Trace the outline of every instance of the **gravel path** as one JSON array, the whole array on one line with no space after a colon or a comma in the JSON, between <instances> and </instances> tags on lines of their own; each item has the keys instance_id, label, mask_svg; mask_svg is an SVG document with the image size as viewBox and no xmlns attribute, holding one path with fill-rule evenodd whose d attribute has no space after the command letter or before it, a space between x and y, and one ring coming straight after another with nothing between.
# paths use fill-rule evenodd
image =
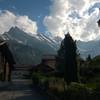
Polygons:
<instances>
[{"instance_id":1,"label":"gravel path","mask_svg":"<svg viewBox=\"0 0 100 100\"><path fill-rule=\"evenodd\" d=\"M32 82L31 81L27 79L28 80L22 79L21 80L15 79L17 80L13 80L12 83L8 83L8 85L7 86L2 88L1 90L0 88L0 100L48 100L46 96L44 96L37 91L35 91L37 90L32 87Z\"/></svg>"},{"instance_id":2,"label":"gravel path","mask_svg":"<svg viewBox=\"0 0 100 100\"><path fill-rule=\"evenodd\" d=\"M37 89L34 87L32 87L32 81L29 79L16 78L14 79L13 77L12 82L8 83L5 83L7 85L0 84L1 85L3 86L0 86L0 100L49 100L47 96L45 95L47 94L41 94L38 89Z\"/></svg>"}]
</instances>

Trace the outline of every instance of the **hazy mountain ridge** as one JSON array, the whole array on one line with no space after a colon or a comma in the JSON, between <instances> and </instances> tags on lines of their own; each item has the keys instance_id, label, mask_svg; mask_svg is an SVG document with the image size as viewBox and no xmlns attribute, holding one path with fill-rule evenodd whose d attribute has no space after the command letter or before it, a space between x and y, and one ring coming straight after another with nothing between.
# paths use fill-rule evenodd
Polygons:
<instances>
[{"instance_id":1,"label":"hazy mountain ridge","mask_svg":"<svg viewBox=\"0 0 100 100\"><path fill-rule=\"evenodd\" d=\"M40 63L41 59L44 54L56 54L58 49L60 45L60 43L62 40L61 38L57 37L54 38L50 37L50 38L46 36L41 33L37 34L38 35L31 36L27 33L26 33L18 28L16 26L15 28L11 28L9 31L9 32L4 33L2 36L4 39L8 41L10 48L12 52L17 63L22 64L35 64ZM100 55L100 42L99 40L97 41L91 41L87 42L81 41L77 41L77 47L81 55L81 57L86 58L89 54L93 57L98 56L96 55Z\"/></svg>"},{"instance_id":2,"label":"hazy mountain ridge","mask_svg":"<svg viewBox=\"0 0 100 100\"><path fill-rule=\"evenodd\" d=\"M2 37L6 40L8 41L10 48L12 52L17 63L24 64L36 64L40 62L42 55L47 54L56 54L56 47L54 46L57 46L53 44L52 41L49 40L49 37L47 40L46 37L42 35L42 34L38 36L39 35L31 36L19 29L20 28L14 27L16 28L11 28L9 31L9 32L4 33Z\"/></svg>"},{"instance_id":3,"label":"hazy mountain ridge","mask_svg":"<svg viewBox=\"0 0 100 100\"><path fill-rule=\"evenodd\" d=\"M89 54L93 57L98 56L96 55L100 55L100 40L96 40L98 41L90 41L86 42L82 41L77 41L77 46L80 53L83 58L86 58Z\"/></svg>"}]
</instances>

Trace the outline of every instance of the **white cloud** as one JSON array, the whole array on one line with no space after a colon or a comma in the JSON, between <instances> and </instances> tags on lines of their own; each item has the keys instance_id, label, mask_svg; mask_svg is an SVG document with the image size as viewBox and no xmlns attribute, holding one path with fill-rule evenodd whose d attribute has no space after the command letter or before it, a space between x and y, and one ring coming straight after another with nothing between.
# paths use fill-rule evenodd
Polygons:
<instances>
[{"instance_id":1,"label":"white cloud","mask_svg":"<svg viewBox=\"0 0 100 100\"><path fill-rule=\"evenodd\" d=\"M46 16L44 20L44 24L47 28L49 32L54 33L53 35L54 35L57 36L55 35L62 36L62 32L63 34L66 29L66 11L69 9L67 0L54 0L53 5L51 7L51 12L50 16Z\"/></svg>"},{"instance_id":2,"label":"white cloud","mask_svg":"<svg viewBox=\"0 0 100 100\"><path fill-rule=\"evenodd\" d=\"M15 21L16 26L20 28L25 31L25 32L30 33L36 34L37 32L37 27L36 22L33 21L28 18L28 16L20 16L16 18L16 23Z\"/></svg>"},{"instance_id":3,"label":"white cloud","mask_svg":"<svg viewBox=\"0 0 100 100\"><path fill-rule=\"evenodd\" d=\"M100 1L100 0L77 0L79 1L75 0L52 0L52 5L51 7L49 16L45 16L44 20L44 24L49 32L53 34L53 36L57 36L64 37L64 34L68 32L69 31L71 35L72 35L74 39L86 41L92 40L99 39L98 36L100 36L100 29L97 24L98 16L100 15L99 13L99 9L97 8L93 9L95 10L91 12L91 15L89 15L87 11L88 11L90 5L94 4L99 1Z\"/></svg>"},{"instance_id":4,"label":"white cloud","mask_svg":"<svg viewBox=\"0 0 100 100\"><path fill-rule=\"evenodd\" d=\"M6 32L9 31L10 28L14 26L16 26L24 31L28 33L35 34L37 33L37 26L36 22L31 20L31 19L28 18L28 16L24 16L16 15L13 13L7 10L3 10L5 11L0 11L0 34L3 34L6 30Z\"/></svg>"}]
</instances>

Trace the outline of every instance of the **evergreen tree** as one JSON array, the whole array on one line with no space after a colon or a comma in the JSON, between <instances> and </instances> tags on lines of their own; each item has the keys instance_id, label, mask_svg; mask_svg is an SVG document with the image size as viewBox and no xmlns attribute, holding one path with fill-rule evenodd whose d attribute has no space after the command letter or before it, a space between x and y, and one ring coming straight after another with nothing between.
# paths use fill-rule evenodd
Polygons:
<instances>
[{"instance_id":1,"label":"evergreen tree","mask_svg":"<svg viewBox=\"0 0 100 100\"><path fill-rule=\"evenodd\" d=\"M60 49L58 51L57 62L57 66L56 64L57 68L57 69L61 76L64 76L64 64L65 66L64 61L65 49L64 45L64 41L62 41L61 44Z\"/></svg>"},{"instance_id":2,"label":"evergreen tree","mask_svg":"<svg viewBox=\"0 0 100 100\"><path fill-rule=\"evenodd\" d=\"M89 54L86 59L87 66L89 67L91 63L92 59L90 54Z\"/></svg>"},{"instance_id":3,"label":"evergreen tree","mask_svg":"<svg viewBox=\"0 0 100 100\"><path fill-rule=\"evenodd\" d=\"M76 56L77 58L77 54L76 51L77 53L76 41L73 40L69 33L66 35L65 36L65 37L61 44L61 46L58 52L58 68L57 66L58 70L59 70L63 72L64 74L63 73L64 77L63 75L65 81L69 84L71 82L78 82L78 72L77 63Z\"/></svg>"},{"instance_id":4,"label":"evergreen tree","mask_svg":"<svg viewBox=\"0 0 100 100\"><path fill-rule=\"evenodd\" d=\"M99 27L100 27L100 18L97 22Z\"/></svg>"},{"instance_id":5,"label":"evergreen tree","mask_svg":"<svg viewBox=\"0 0 100 100\"><path fill-rule=\"evenodd\" d=\"M87 62L90 62L92 59L90 53L86 59Z\"/></svg>"}]
</instances>

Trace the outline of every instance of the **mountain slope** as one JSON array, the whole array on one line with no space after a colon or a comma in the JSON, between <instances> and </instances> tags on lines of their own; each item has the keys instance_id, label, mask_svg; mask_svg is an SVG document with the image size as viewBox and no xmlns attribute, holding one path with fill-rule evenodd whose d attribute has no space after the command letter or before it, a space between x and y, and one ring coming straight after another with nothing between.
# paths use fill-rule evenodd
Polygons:
<instances>
[{"instance_id":1,"label":"mountain slope","mask_svg":"<svg viewBox=\"0 0 100 100\"><path fill-rule=\"evenodd\" d=\"M80 53L83 58L86 58L89 54L93 57L98 56L96 55L100 55L100 40L96 41L88 41L90 42L77 41L77 46Z\"/></svg>"},{"instance_id":2,"label":"mountain slope","mask_svg":"<svg viewBox=\"0 0 100 100\"><path fill-rule=\"evenodd\" d=\"M23 32L23 31L16 27L15 28L11 28L9 31L9 32L4 33L2 37L6 40L8 41L10 48L13 54L15 59L18 64L36 64L40 63L42 56L46 54L56 54L58 49L60 45L60 43L62 40L62 39L58 37L52 38L53 37L48 37L42 34L38 34L33 36L31 36L27 33ZM91 41L87 42L81 41L77 41L77 47L81 55L81 57L86 58L89 54L93 57L98 56L96 55L100 55L100 40L96 41Z\"/></svg>"},{"instance_id":3,"label":"mountain slope","mask_svg":"<svg viewBox=\"0 0 100 100\"><path fill-rule=\"evenodd\" d=\"M33 36L31 36L28 34L19 29L20 28L14 27L16 28L11 28L9 31L9 32L4 33L2 37L6 40L8 41L10 48L13 54L15 59L18 64L35 64L40 63L42 55L47 54L56 54L56 45L54 45L53 41L51 41L48 37L48 39L44 36L41 34L40 36L40 34Z\"/></svg>"}]
</instances>

